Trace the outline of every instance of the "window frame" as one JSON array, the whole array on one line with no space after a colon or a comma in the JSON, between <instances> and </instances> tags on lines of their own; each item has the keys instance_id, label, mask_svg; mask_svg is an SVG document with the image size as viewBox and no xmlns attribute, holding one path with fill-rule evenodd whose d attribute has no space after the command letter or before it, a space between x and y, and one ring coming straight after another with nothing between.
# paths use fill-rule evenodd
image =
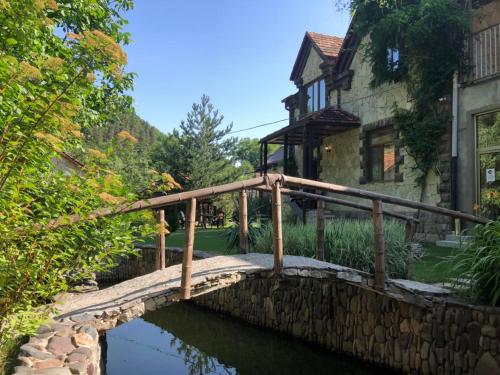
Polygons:
<instances>
[{"instance_id":1,"label":"window frame","mask_svg":"<svg viewBox=\"0 0 500 375\"><path fill-rule=\"evenodd\" d=\"M381 183L396 182L396 141L394 131L394 127L391 125L383 128L371 130L367 132L367 161L366 165L367 173L366 175L368 183ZM384 160L385 148L388 146L392 146L394 154L394 163L393 167L395 168L392 178L388 179L385 178L384 165ZM375 149L379 149L381 154L380 174L383 177L380 179L374 179L373 172L375 168L373 159L373 152ZM391 141L373 143L374 136L379 137L390 135L391 137Z\"/></svg>"},{"instance_id":2,"label":"window frame","mask_svg":"<svg viewBox=\"0 0 500 375\"><path fill-rule=\"evenodd\" d=\"M326 81L324 77L321 77L305 85L305 92L306 96L305 111L306 114L317 112L327 107L328 103L328 95L326 85ZM310 89L312 89L312 98L309 94ZM310 97L312 104L310 108ZM323 96L322 93L322 87L324 91ZM323 98L323 103L321 102Z\"/></svg>"}]
</instances>

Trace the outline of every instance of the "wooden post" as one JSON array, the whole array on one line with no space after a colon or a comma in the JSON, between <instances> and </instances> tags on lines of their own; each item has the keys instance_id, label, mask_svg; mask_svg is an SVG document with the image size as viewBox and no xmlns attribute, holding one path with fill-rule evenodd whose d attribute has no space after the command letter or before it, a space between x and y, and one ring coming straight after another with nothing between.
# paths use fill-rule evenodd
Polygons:
<instances>
[{"instance_id":1,"label":"wooden post","mask_svg":"<svg viewBox=\"0 0 500 375\"><path fill-rule=\"evenodd\" d=\"M191 296L192 263L195 230L196 214L196 198L191 198L188 202L187 207L185 237L185 246L183 256L181 283L181 299L189 299Z\"/></svg>"},{"instance_id":2,"label":"wooden post","mask_svg":"<svg viewBox=\"0 0 500 375\"><path fill-rule=\"evenodd\" d=\"M374 227L374 231L375 261L375 284L374 286L376 290L385 291L385 277L384 254L384 239L383 216L382 201L378 200L373 200L373 209L372 214Z\"/></svg>"},{"instance_id":3,"label":"wooden post","mask_svg":"<svg viewBox=\"0 0 500 375\"><path fill-rule=\"evenodd\" d=\"M406 278L410 280L412 270L413 252L411 243L414 235L414 231L415 225L412 221L408 220L407 220L405 224L405 244L408 256L407 257L405 266L405 270Z\"/></svg>"},{"instance_id":4,"label":"wooden post","mask_svg":"<svg viewBox=\"0 0 500 375\"><path fill-rule=\"evenodd\" d=\"M318 199L317 202L317 251L316 256L318 260L323 261L325 260L325 221L324 217L325 201Z\"/></svg>"},{"instance_id":5,"label":"wooden post","mask_svg":"<svg viewBox=\"0 0 500 375\"><path fill-rule=\"evenodd\" d=\"M272 186L272 209L273 231L273 238L274 260L274 271L275 275L280 275L282 271L283 267L283 249L282 226L281 196L281 189L280 182L278 181Z\"/></svg>"},{"instance_id":6,"label":"wooden post","mask_svg":"<svg viewBox=\"0 0 500 375\"><path fill-rule=\"evenodd\" d=\"M166 232L165 223L165 209L159 209L156 214L157 214L157 230L156 251L156 255L155 260L156 270L164 269L166 265L165 252L165 230Z\"/></svg>"},{"instance_id":7,"label":"wooden post","mask_svg":"<svg viewBox=\"0 0 500 375\"><path fill-rule=\"evenodd\" d=\"M239 218L240 226L239 241L240 253L245 255L248 251L248 210L247 195L246 190L241 190L239 198Z\"/></svg>"}]
</instances>

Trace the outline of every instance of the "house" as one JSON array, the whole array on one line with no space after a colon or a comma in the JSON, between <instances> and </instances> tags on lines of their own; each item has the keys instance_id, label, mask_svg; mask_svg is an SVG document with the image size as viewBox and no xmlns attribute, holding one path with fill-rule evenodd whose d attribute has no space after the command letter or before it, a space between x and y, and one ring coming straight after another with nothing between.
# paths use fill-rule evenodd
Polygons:
<instances>
[{"instance_id":1,"label":"house","mask_svg":"<svg viewBox=\"0 0 500 375\"><path fill-rule=\"evenodd\" d=\"M454 95L444 103L455 116L440 145L438 163L428 176L424 188L417 186L415 164L401 144L398 133L393 124L393 105L403 108L411 108L412 102L402 84L386 84L376 88L370 87L372 72L370 63L365 59L359 46L364 43L350 26L345 38L306 32L290 77L298 91L282 100L289 113L289 125L260 139L264 154L268 144L281 144L284 148L284 173L289 172L290 159L294 159L302 177L359 188L476 214L483 203L481 194L485 191L500 191L500 131L494 131L500 124L500 3L484 1L473 13L472 31L474 35L470 43L473 74L455 78ZM442 238L458 224L445 217L422 213L418 231L429 241ZM329 205L329 209L337 216L356 217L364 214L346 207ZM400 55L394 50L390 58L397 61ZM405 214L416 214L408 208ZM486 178L486 172L494 175Z\"/></svg>"}]
</instances>

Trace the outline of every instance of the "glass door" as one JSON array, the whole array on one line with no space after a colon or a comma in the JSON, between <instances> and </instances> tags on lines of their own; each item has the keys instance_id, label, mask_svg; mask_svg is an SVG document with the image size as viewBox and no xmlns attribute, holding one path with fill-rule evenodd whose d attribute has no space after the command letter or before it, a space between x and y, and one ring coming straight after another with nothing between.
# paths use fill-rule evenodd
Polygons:
<instances>
[{"instance_id":1,"label":"glass door","mask_svg":"<svg viewBox=\"0 0 500 375\"><path fill-rule=\"evenodd\" d=\"M476 116L477 146L477 156L478 170L477 183L478 187L477 208L479 214L495 219L500 216L500 111L496 111Z\"/></svg>"}]
</instances>

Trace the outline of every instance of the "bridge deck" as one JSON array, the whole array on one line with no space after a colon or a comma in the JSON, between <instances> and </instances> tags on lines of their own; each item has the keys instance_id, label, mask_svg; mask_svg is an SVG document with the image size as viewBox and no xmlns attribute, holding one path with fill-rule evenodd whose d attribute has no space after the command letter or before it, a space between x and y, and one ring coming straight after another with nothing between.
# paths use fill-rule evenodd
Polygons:
<instances>
[{"instance_id":1,"label":"bridge deck","mask_svg":"<svg viewBox=\"0 0 500 375\"><path fill-rule=\"evenodd\" d=\"M172 293L176 293L180 287L181 273L181 264L174 266L123 282L102 290L80 294L68 294L63 296L56 306L61 317L84 313L92 313L98 315L98 313L139 299L144 300L154 296ZM263 271L271 271L273 267L273 256L269 254L252 254L228 256L219 256L193 261L193 275L192 284L194 288L216 279L233 274ZM348 268L308 258L293 256L284 256L284 269L310 269L327 270L344 272L355 271Z\"/></svg>"}]
</instances>

